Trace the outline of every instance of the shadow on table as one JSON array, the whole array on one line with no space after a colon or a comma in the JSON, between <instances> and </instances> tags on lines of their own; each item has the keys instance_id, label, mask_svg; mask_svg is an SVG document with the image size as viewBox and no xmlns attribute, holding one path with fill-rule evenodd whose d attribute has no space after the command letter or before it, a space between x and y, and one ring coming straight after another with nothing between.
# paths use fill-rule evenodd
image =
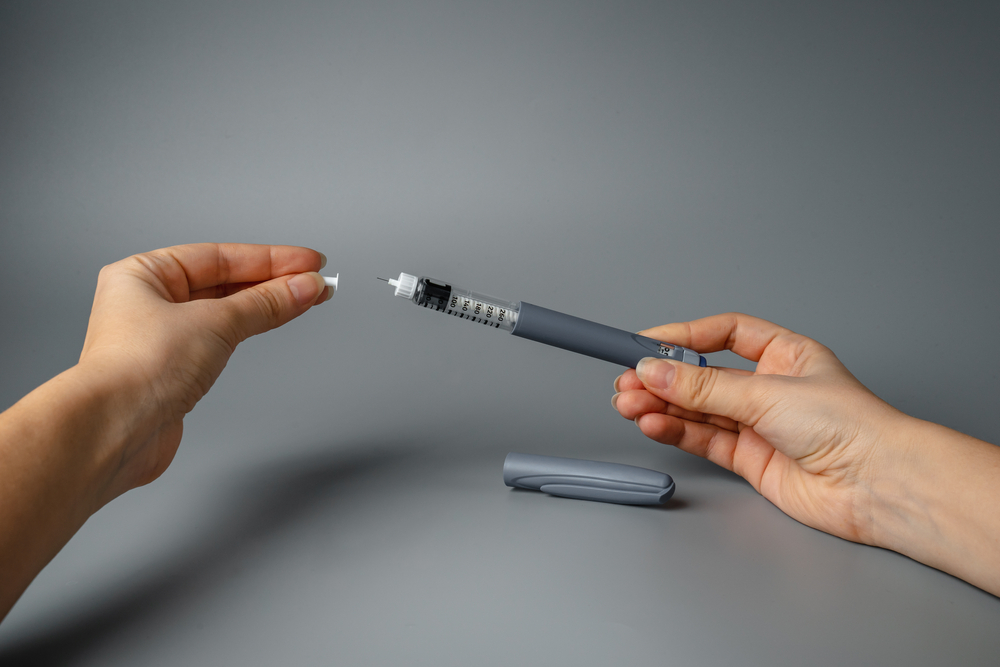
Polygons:
<instances>
[{"instance_id":1,"label":"shadow on table","mask_svg":"<svg viewBox=\"0 0 1000 667\"><path fill-rule=\"evenodd\" d=\"M341 452L269 464L241 481L231 500L231 510L188 549L172 559L171 565L150 576L140 583L41 634L0 649L0 665L7 667L62 665L70 663L117 635L124 633L166 606L202 592L204 583L215 572L223 569L248 546L272 535L336 494L342 482L369 475L419 453L399 443L391 447L374 443L366 443Z\"/></svg>"}]
</instances>

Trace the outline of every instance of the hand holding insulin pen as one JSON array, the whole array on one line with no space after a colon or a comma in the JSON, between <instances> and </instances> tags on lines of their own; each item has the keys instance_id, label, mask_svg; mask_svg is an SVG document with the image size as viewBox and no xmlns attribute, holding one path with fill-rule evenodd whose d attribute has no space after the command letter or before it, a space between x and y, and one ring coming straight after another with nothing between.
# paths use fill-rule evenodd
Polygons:
<instances>
[{"instance_id":1,"label":"hand holding insulin pen","mask_svg":"<svg viewBox=\"0 0 1000 667\"><path fill-rule=\"evenodd\" d=\"M378 278L395 288L395 296L407 299L417 305L542 343L631 368L645 357L659 356L703 367L707 365L706 359L694 350L611 327L524 302L510 302L475 292L434 279L402 273L395 279ZM676 486L670 476L659 472L628 465L510 452L505 460L503 475L505 484L512 487L540 490L553 495L578 499L637 505L664 504L672 495ZM337 278L327 278L327 284L336 290Z\"/></svg>"}]
</instances>

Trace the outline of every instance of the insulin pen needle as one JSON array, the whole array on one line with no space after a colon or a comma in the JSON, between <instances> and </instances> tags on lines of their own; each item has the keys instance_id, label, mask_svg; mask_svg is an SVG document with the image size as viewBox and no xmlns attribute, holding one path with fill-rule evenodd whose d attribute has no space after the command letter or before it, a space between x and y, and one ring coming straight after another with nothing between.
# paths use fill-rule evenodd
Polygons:
<instances>
[{"instance_id":1,"label":"insulin pen needle","mask_svg":"<svg viewBox=\"0 0 1000 667\"><path fill-rule=\"evenodd\" d=\"M404 295L408 298L412 296L416 286L416 278L405 274L401 274L399 279L389 279L377 277L378 280L385 281L391 286L396 288L395 294L398 296Z\"/></svg>"}]
</instances>

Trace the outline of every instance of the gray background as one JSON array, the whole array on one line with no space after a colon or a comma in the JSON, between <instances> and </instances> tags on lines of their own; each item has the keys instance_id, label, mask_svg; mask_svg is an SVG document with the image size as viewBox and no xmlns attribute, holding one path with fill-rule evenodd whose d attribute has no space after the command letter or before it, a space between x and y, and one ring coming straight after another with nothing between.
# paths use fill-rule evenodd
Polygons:
<instances>
[{"instance_id":1,"label":"gray background","mask_svg":"<svg viewBox=\"0 0 1000 667\"><path fill-rule=\"evenodd\" d=\"M896 554L841 541L789 520L736 476L647 439L609 407L616 367L414 309L374 279L405 270L631 329L735 309L771 319L829 344L867 386L908 412L998 443L1000 148L996 3L282 2L33 2L0 5L0 408L76 361L97 273L102 265L141 250L203 240L304 244L326 252L343 288L333 301L285 327L242 345L216 387L189 418L180 454L161 480L118 499L93 518L38 578L0 628L0 662L13 665L527 664L997 664L1000 600ZM508 450L613 460L671 472L680 490L665 510L561 500L503 487L500 467ZM738 363L721 353L711 363Z\"/></svg>"}]
</instances>

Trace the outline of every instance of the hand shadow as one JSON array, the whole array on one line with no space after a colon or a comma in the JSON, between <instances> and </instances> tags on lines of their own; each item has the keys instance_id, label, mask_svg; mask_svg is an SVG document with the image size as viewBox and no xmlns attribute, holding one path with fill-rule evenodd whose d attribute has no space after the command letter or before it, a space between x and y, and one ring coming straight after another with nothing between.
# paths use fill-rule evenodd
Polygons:
<instances>
[{"instance_id":1,"label":"hand shadow","mask_svg":"<svg viewBox=\"0 0 1000 667\"><path fill-rule=\"evenodd\" d=\"M0 649L0 665L7 667L60 665L68 664L134 627L162 608L203 593L205 581L226 570L228 564L249 546L275 534L288 524L334 496L343 482L372 474L384 467L397 465L400 460L417 454L413 447L398 443L389 447L375 443L361 443L348 449L275 464L271 462L240 482L233 496L229 513L225 513L216 524L192 541L164 568L131 587L37 636L26 638Z\"/></svg>"}]
</instances>

